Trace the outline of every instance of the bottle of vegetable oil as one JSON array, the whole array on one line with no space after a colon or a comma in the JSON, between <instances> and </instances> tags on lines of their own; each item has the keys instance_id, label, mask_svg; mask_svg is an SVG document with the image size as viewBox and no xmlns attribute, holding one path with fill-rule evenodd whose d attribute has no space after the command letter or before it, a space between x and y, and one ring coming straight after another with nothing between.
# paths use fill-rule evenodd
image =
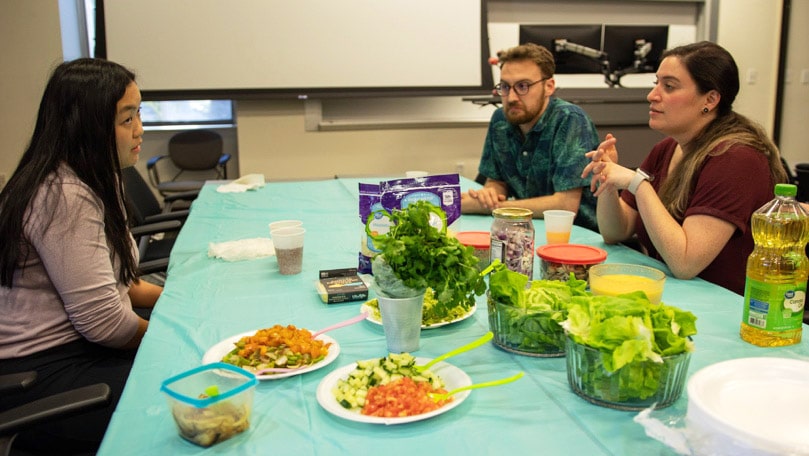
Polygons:
<instances>
[{"instance_id":1,"label":"bottle of vegetable oil","mask_svg":"<svg viewBox=\"0 0 809 456\"><path fill-rule=\"evenodd\" d=\"M800 342L802 333L802 321L809 270L809 260L804 252L809 238L809 215L795 199L797 186L789 184L776 184L775 189L775 198L752 214L752 233L755 244L754 250L748 259L743 312L740 334L742 339L752 344L767 347L790 345Z\"/></svg>"}]
</instances>

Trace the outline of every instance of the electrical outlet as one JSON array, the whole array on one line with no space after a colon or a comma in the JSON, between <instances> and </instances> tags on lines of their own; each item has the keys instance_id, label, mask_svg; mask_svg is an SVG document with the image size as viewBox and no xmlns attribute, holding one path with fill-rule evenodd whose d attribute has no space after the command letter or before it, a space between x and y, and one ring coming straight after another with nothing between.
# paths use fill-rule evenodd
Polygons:
<instances>
[{"instance_id":1,"label":"electrical outlet","mask_svg":"<svg viewBox=\"0 0 809 456\"><path fill-rule=\"evenodd\" d=\"M456 173L462 176L464 171L464 163L462 162L456 162L456 166L455 164L456 169Z\"/></svg>"},{"instance_id":2,"label":"electrical outlet","mask_svg":"<svg viewBox=\"0 0 809 456\"><path fill-rule=\"evenodd\" d=\"M809 85L809 69L802 69L800 78L801 84L805 85Z\"/></svg>"}]
</instances>

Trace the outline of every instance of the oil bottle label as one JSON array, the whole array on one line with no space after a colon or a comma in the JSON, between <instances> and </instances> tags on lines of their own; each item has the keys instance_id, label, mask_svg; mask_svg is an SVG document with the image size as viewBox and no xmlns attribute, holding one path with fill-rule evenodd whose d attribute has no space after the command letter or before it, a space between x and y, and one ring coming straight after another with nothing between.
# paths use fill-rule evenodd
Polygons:
<instances>
[{"instance_id":1,"label":"oil bottle label","mask_svg":"<svg viewBox=\"0 0 809 456\"><path fill-rule=\"evenodd\" d=\"M806 294L806 283L796 284L774 284L758 281L747 277L745 291L745 301L743 319L748 325L769 331L785 331L794 330L801 327Z\"/></svg>"}]
</instances>

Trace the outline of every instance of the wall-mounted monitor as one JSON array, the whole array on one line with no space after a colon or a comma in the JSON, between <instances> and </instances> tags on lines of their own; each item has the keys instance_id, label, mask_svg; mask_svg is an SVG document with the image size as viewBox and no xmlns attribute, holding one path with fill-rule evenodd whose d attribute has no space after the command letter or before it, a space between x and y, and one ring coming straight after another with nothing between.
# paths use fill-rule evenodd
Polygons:
<instances>
[{"instance_id":1,"label":"wall-mounted monitor","mask_svg":"<svg viewBox=\"0 0 809 456\"><path fill-rule=\"evenodd\" d=\"M657 26L653 25L636 26L632 25L604 25L604 51L608 54L611 72L620 71L646 73L651 73L655 72L660 62L661 53L667 48L668 38L668 25ZM635 43L639 40L644 40L647 44L652 43L647 54L640 60L635 51L640 47Z\"/></svg>"},{"instance_id":2,"label":"wall-mounted monitor","mask_svg":"<svg viewBox=\"0 0 809 456\"><path fill-rule=\"evenodd\" d=\"M544 46L554 54L557 74L598 73L602 73L602 66L599 60L568 51L556 51L555 40L560 39L565 39L569 42L596 50L601 51L602 35L602 24L582 25L559 25L532 24L519 26L519 43L524 44L530 42Z\"/></svg>"}]
</instances>

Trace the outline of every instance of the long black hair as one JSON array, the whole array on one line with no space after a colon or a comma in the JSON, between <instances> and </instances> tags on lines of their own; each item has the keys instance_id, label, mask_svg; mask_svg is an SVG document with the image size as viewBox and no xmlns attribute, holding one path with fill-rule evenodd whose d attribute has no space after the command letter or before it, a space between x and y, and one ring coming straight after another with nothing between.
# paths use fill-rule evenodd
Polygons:
<instances>
[{"instance_id":1,"label":"long black hair","mask_svg":"<svg viewBox=\"0 0 809 456\"><path fill-rule=\"evenodd\" d=\"M126 220L120 166L116 147L115 124L117 103L124 95L128 86L135 81L135 75L121 65L101 59L83 58L60 64L52 73L41 100L33 135L17 167L0 195L0 261L0 286L12 287L14 271L29 253L23 249L24 229L26 222L26 210L42 184L63 164L69 166L83 183L87 185L104 204L104 230L114 258L119 258L121 265L119 280L126 284L137 279L137 265ZM52 193L56 191L51 184L47 191Z\"/></svg>"}]
</instances>

